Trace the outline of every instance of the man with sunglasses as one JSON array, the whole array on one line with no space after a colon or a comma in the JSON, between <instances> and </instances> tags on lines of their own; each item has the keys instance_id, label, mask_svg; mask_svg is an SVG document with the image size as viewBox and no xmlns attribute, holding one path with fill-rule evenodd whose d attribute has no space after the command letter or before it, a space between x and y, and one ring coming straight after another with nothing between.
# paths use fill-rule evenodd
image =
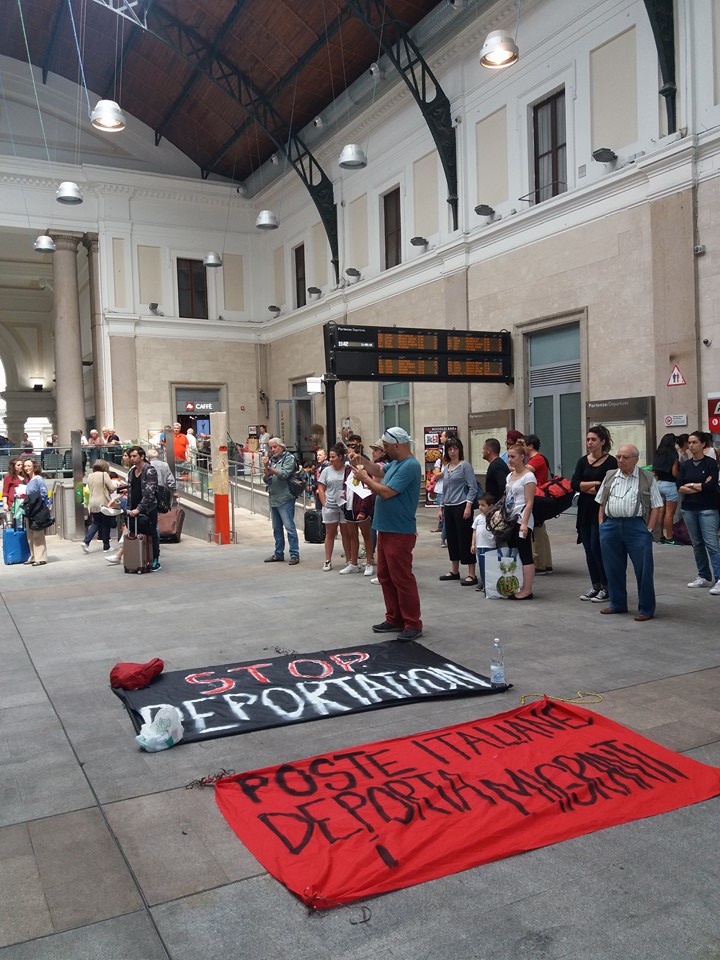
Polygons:
<instances>
[{"instance_id":1,"label":"man with sunglasses","mask_svg":"<svg viewBox=\"0 0 720 960\"><path fill-rule=\"evenodd\" d=\"M360 458L356 455L352 456L354 475L376 495L373 529L377 531L377 576L382 587L386 608L385 620L373 626L372 630L377 633L397 634L396 640L405 641L417 640L423 633L418 589L412 568L412 555L417 536L416 515L421 483L421 467L409 448L412 440L402 427L390 427L382 435L383 446L389 463L383 465L363 460L361 465L357 465Z\"/></svg>"}]
</instances>

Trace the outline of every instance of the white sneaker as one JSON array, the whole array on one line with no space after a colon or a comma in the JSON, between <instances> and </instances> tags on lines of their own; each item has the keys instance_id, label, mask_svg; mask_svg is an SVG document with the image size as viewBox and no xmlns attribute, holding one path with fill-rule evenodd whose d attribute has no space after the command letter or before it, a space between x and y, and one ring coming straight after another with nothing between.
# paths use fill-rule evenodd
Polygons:
<instances>
[{"instance_id":1,"label":"white sneaker","mask_svg":"<svg viewBox=\"0 0 720 960\"><path fill-rule=\"evenodd\" d=\"M715 586L710 589L709 593L713 595L720 595L720 579L718 579L718 580L715 585Z\"/></svg>"},{"instance_id":2,"label":"white sneaker","mask_svg":"<svg viewBox=\"0 0 720 960\"><path fill-rule=\"evenodd\" d=\"M713 582L706 579L702 577L698 577L693 581L687 584L688 588L704 588L713 587Z\"/></svg>"},{"instance_id":3,"label":"white sneaker","mask_svg":"<svg viewBox=\"0 0 720 960\"><path fill-rule=\"evenodd\" d=\"M331 561L326 561L323 566L322 571L327 572L332 570L332 565Z\"/></svg>"},{"instance_id":4,"label":"white sneaker","mask_svg":"<svg viewBox=\"0 0 720 960\"><path fill-rule=\"evenodd\" d=\"M87 544L83 541L81 544L81 548L84 554L88 554L89 552L89 548Z\"/></svg>"},{"instance_id":5,"label":"white sneaker","mask_svg":"<svg viewBox=\"0 0 720 960\"><path fill-rule=\"evenodd\" d=\"M341 574L358 574L362 572L360 566L352 563L348 563L343 569L338 572Z\"/></svg>"},{"instance_id":6,"label":"white sneaker","mask_svg":"<svg viewBox=\"0 0 720 960\"><path fill-rule=\"evenodd\" d=\"M378 577L373 577L370 581L371 584L375 585L379 585L380 582Z\"/></svg>"},{"instance_id":7,"label":"white sneaker","mask_svg":"<svg viewBox=\"0 0 720 960\"><path fill-rule=\"evenodd\" d=\"M366 564L365 566L363 575L366 577L373 577L375 572L374 564Z\"/></svg>"},{"instance_id":8,"label":"white sneaker","mask_svg":"<svg viewBox=\"0 0 720 960\"><path fill-rule=\"evenodd\" d=\"M111 556L105 557L106 562L113 564L118 564L122 562L122 557L116 553Z\"/></svg>"}]
</instances>

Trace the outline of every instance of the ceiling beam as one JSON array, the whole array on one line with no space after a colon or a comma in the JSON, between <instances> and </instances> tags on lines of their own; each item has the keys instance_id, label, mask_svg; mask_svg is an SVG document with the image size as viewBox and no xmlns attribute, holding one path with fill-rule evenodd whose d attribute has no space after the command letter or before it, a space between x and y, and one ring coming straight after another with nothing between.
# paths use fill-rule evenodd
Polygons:
<instances>
[{"instance_id":1,"label":"ceiling beam","mask_svg":"<svg viewBox=\"0 0 720 960\"><path fill-rule=\"evenodd\" d=\"M417 103L434 140L444 169L448 191L447 201L451 208L454 230L458 230L458 186L456 137L452 122L450 103L419 49L410 37L407 25L394 18L384 0L344 0L347 5L363 23L377 41L379 46L405 82ZM390 31L397 37L393 42L388 41L387 36Z\"/></svg>"},{"instance_id":2,"label":"ceiling beam","mask_svg":"<svg viewBox=\"0 0 720 960\"><path fill-rule=\"evenodd\" d=\"M135 28L129 33L125 42L116 53L115 65L112 78L108 83L101 99L115 99L117 96L117 78L122 76L123 65L127 56L141 35L141 28L135 24Z\"/></svg>"},{"instance_id":3,"label":"ceiling beam","mask_svg":"<svg viewBox=\"0 0 720 960\"><path fill-rule=\"evenodd\" d=\"M54 54L57 41L59 34L63 16L64 8L64 3L58 7L52 29L51 37L45 57L42 66L42 83L46 84L48 75Z\"/></svg>"},{"instance_id":4,"label":"ceiling beam","mask_svg":"<svg viewBox=\"0 0 720 960\"><path fill-rule=\"evenodd\" d=\"M333 28L327 30L325 34L314 42L303 57L297 61L293 66L268 92L268 97L271 101L289 84L293 81L304 65L338 33L342 24L350 18L350 14L346 11L341 11L337 19L333 21ZM205 166L203 170L203 177L207 177L231 148L247 131L252 126L253 120L248 118L228 139Z\"/></svg>"},{"instance_id":5,"label":"ceiling beam","mask_svg":"<svg viewBox=\"0 0 720 960\"><path fill-rule=\"evenodd\" d=\"M339 282L339 249L337 213L332 182L304 143L279 113L263 91L257 88L235 65L212 49L201 36L159 7L146 9L143 29L190 63L244 109L265 132L288 161L302 181L316 206L328 238L336 281ZM117 14L126 16L117 6L134 0L93 0Z\"/></svg>"},{"instance_id":6,"label":"ceiling beam","mask_svg":"<svg viewBox=\"0 0 720 960\"><path fill-rule=\"evenodd\" d=\"M173 104L167 112L155 131L155 146L158 146L166 130L181 110L188 96L199 79L203 75L199 68L195 67L191 75ZM209 50L209 56L215 56L220 45L224 40L240 14L247 0L237 0L230 14L218 31Z\"/></svg>"},{"instance_id":7,"label":"ceiling beam","mask_svg":"<svg viewBox=\"0 0 720 960\"><path fill-rule=\"evenodd\" d=\"M644 0L656 45L663 84L658 92L665 98L668 128L668 133L673 133L677 131L676 100L677 87L676 83L674 5L672 0Z\"/></svg>"}]
</instances>

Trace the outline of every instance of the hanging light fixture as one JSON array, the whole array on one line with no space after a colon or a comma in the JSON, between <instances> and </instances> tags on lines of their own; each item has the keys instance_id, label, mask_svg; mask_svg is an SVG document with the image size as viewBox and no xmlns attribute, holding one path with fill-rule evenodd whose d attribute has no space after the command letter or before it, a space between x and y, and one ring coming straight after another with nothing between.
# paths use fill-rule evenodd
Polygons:
<instances>
[{"instance_id":1,"label":"hanging light fixture","mask_svg":"<svg viewBox=\"0 0 720 960\"><path fill-rule=\"evenodd\" d=\"M270 210L261 210L256 219L256 228L263 230L273 230L279 228L279 221L275 213Z\"/></svg>"},{"instance_id":2,"label":"hanging light fixture","mask_svg":"<svg viewBox=\"0 0 720 960\"><path fill-rule=\"evenodd\" d=\"M488 34L480 54L480 65L490 69L500 69L511 65L517 62L519 58L519 50L513 38L503 31L497 30Z\"/></svg>"},{"instance_id":3,"label":"hanging light fixture","mask_svg":"<svg viewBox=\"0 0 720 960\"><path fill-rule=\"evenodd\" d=\"M517 43L522 0L518 0L515 36L513 37L504 30L491 31L487 36L480 54L480 65L490 69L501 69L516 63L519 58L519 50Z\"/></svg>"},{"instance_id":4,"label":"hanging light fixture","mask_svg":"<svg viewBox=\"0 0 720 960\"><path fill-rule=\"evenodd\" d=\"M58 190L56 192L56 197L57 201L64 204L73 205L79 204L83 202L83 196L79 187L75 182L67 181L60 183Z\"/></svg>"},{"instance_id":5,"label":"hanging light fixture","mask_svg":"<svg viewBox=\"0 0 720 960\"><path fill-rule=\"evenodd\" d=\"M56 248L55 242L53 240L49 235L44 234L39 236L38 236L34 243L34 250L40 253L51 252L55 252Z\"/></svg>"},{"instance_id":6,"label":"hanging light fixture","mask_svg":"<svg viewBox=\"0 0 720 960\"><path fill-rule=\"evenodd\" d=\"M347 144L342 151L338 161L339 166L344 169L361 169L367 167L367 158L365 153L358 144Z\"/></svg>"},{"instance_id":7,"label":"hanging light fixture","mask_svg":"<svg viewBox=\"0 0 720 960\"><path fill-rule=\"evenodd\" d=\"M115 101L107 100L100 100L90 115L91 122L93 127L105 132L118 132L126 128L126 124L125 117L119 105Z\"/></svg>"},{"instance_id":8,"label":"hanging light fixture","mask_svg":"<svg viewBox=\"0 0 720 960\"><path fill-rule=\"evenodd\" d=\"M217 268L223 266L223 261L220 255L215 251L209 251L205 256L203 260L203 266L211 268Z\"/></svg>"}]
</instances>

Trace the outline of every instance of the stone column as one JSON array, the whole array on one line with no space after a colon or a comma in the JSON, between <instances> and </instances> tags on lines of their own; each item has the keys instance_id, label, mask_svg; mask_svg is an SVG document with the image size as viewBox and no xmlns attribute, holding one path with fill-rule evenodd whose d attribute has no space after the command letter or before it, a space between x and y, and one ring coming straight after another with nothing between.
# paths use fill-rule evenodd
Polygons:
<instances>
[{"instance_id":1,"label":"stone column","mask_svg":"<svg viewBox=\"0 0 720 960\"><path fill-rule=\"evenodd\" d=\"M81 241L86 248L88 258L93 364L93 380L95 420L98 429L112 425L108 419L105 391L105 378L103 330L103 319L100 294L98 260L98 235L94 233L86 233Z\"/></svg>"},{"instance_id":2,"label":"stone column","mask_svg":"<svg viewBox=\"0 0 720 960\"><path fill-rule=\"evenodd\" d=\"M8 407L5 418L5 432L7 436L11 441L14 448L17 448L21 446L27 414L14 415Z\"/></svg>"},{"instance_id":3,"label":"stone column","mask_svg":"<svg viewBox=\"0 0 720 960\"><path fill-rule=\"evenodd\" d=\"M52 233L57 248L53 256L54 298L54 343L57 419L57 430L60 447L69 447L71 430L78 429L85 433L85 416L77 267L77 250L83 234L65 233Z\"/></svg>"}]
</instances>

